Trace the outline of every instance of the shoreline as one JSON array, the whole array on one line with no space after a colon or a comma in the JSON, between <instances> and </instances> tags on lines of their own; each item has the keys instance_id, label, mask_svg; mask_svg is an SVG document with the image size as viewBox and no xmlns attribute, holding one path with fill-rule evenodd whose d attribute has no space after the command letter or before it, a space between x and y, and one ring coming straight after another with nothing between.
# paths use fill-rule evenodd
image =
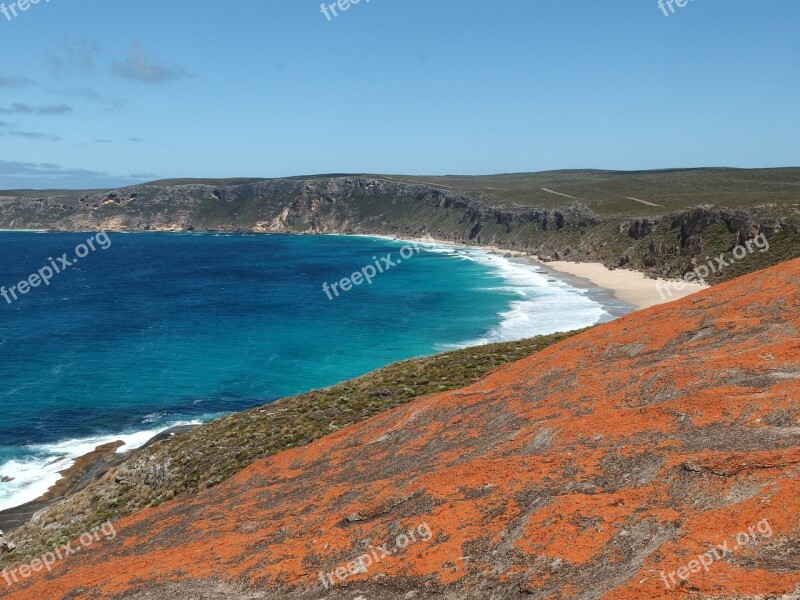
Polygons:
<instances>
[{"instance_id":1,"label":"shoreline","mask_svg":"<svg viewBox=\"0 0 800 600\"><path fill-rule=\"evenodd\" d=\"M200 425L176 425L168 428L154 435L144 445L121 452L118 450L126 444L120 440L99 445L92 451L74 459L70 459L73 463L59 472L61 476L44 494L33 500L0 511L0 531L8 533L30 521L39 511L80 491L92 481L102 476L119 463L128 452L147 447L162 440L191 431ZM59 462L65 459L55 459Z\"/></svg>"},{"instance_id":2,"label":"shoreline","mask_svg":"<svg viewBox=\"0 0 800 600\"><path fill-rule=\"evenodd\" d=\"M639 271L623 268L611 269L598 262L543 261L530 252L503 248L491 245L472 245L454 241L437 239L430 236L420 237L408 237L391 234L373 234L332 232L328 233L308 232L297 233L274 231L244 230L189 231L173 229L138 231L107 229L106 233L123 234L148 233L237 234L286 235L321 235L367 237L390 240L437 244L458 248L480 250L505 257L525 259L552 275L580 289L595 291L599 289L616 299L638 310L677 300L710 288L708 284L686 283L683 290L675 290L675 284L682 281L650 277ZM48 229L0 229L0 233L7 232L52 233L87 233L80 231L63 231ZM663 298L658 290L658 284L669 287L669 295Z\"/></svg>"},{"instance_id":3,"label":"shoreline","mask_svg":"<svg viewBox=\"0 0 800 600\"><path fill-rule=\"evenodd\" d=\"M459 250L478 251L501 257L512 262L524 263L526 267L534 266L535 270L573 288L586 292L586 297L601 307L606 314L597 324L604 323L638 310L684 297L710 286L688 285L681 293L674 290L672 298L660 299L656 287L659 282L670 284L669 280L652 279L640 272L624 269L612 270L599 263L544 262L525 251L513 250L491 245L471 245L428 237L403 237L381 234L357 234L335 233L325 235L364 237L394 241L437 245ZM27 514L29 519L40 509L75 491L81 482L104 467L109 468L122 442L103 445L84 455L72 459L72 465L59 473L61 477L41 496L31 501L0 511L0 529L8 531L21 524L19 520ZM144 444L145 446L176 433L176 427L171 427L157 434ZM155 232L150 231L141 233L183 233L173 231ZM251 232L257 234L281 234L277 232Z\"/></svg>"},{"instance_id":4,"label":"shoreline","mask_svg":"<svg viewBox=\"0 0 800 600\"><path fill-rule=\"evenodd\" d=\"M6 485L19 487L4 497L0 509L0 530L9 512L19 511L27 506L51 502L78 491L95 475L101 475L115 464L119 458L132 451L146 447L167 437L188 431L199 425L200 421L182 422L166 423L161 427L126 433L97 435L51 443L49 448L22 465L22 471L15 473L5 469L0 476L6 475L8 480L0 483L0 489ZM41 444L38 449L48 448L48 444ZM36 473L38 477L32 478L30 473Z\"/></svg>"},{"instance_id":5,"label":"shoreline","mask_svg":"<svg viewBox=\"0 0 800 600\"><path fill-rule=\"evenodd\" d=\"M632 308L631 312L674 301L710 288L708 284L686 283L684 289L679 291L675 288L676 280L652 278L639 271L628 269L611 269L600 263L560 261L542 261L529 252L506 249L497 246L485 245L470 245L427 237L419 238L382 235L367 235L357 234L362 237L372 237L397 241L436 244L466 249L481 250L508 258L516 258L523 259L539 267L545 272L577 288L590 290L599 289ZM669 287L669 295L659 293L659 286Z\"/></svg>"},{"instance_id":6,"label":"shoreline","mask_svg":"<svg viewBox=\"0 0 800 600\"><path fill-rule=\"evenodd\" d=\"M664 279L653 279L640 272L626 269L610 269L601 263L576 263L564 261L542 262L532 258L536 262L559 273L565 274L610 290L618 298L634 306L639 310L678 300L711 288L708 284L685 283L684 289L679 291L674 287L677 281ZM658 287L668 288L668 293L661 294Z\"/></svg>"},{"instance_id":7,"label":"shoreline","mask_svg":"<svg viewBox=\"0 0 800 600\"><path fill-rule=\"evenodd\" d=\"M612 290L585 279L552 269L526 252L515 250L509 250L495 246L484 246L470 245L431 238L411 238L380 235L357 234L353 237L366 237L398 242L406 242L435 245L451 248L457 251L478 251L489 255L496 256L512 263L516 263L526 268L535 267L534 272L552 279L553 282L560 282L572 288L585 292L588 299L601 306L607 316L600 319L597 324L605 323L638 310L637 306L617 296Z\"/></svg>"}]
</instances>

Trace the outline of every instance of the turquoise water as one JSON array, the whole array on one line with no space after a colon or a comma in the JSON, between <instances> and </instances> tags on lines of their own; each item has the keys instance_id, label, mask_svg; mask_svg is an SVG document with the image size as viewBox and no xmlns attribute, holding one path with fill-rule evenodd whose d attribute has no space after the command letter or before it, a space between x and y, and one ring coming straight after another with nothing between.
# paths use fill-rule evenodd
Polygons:
<instances>
[{"instance_id":1,"label":"turquoise water","mask_svg":"<svg viewBox=\"0 0 800 600\"><path fill-rule=\"evenodd\" d=\"M500 258L431 245L367 283L329 301L321 286L345 278L391 252L396 263L402 243L374 238L326 236L155 234L110 234L106 250L97 241L84 258L10 304L0 297L0 476L14 477L14 481L0 485L0 510L37 497L57 478L52 460L57 457L73 458L110 439L124 439L132 448L172 424L208 420L214 416L260 405L275 399L346 380L395 361L467 344L585 326L604 318L604 309L581 292ZM0 285L9 288L67 252L69 257L93 234L53 234L0 232Z\"/></svg>"}]
</instances>

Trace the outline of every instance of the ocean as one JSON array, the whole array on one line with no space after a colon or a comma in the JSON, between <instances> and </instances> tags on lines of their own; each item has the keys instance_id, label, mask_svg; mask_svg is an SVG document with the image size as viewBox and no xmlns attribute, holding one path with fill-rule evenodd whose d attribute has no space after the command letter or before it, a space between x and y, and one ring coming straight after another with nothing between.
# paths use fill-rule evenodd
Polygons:
<instances>
[{"instance_id":1,"label":"ocean","mask_svg":"<svg viewBox=\"0 0 800 600\"><path fill-rule=\"evenodd\" d=\"M108 238L90 233L1 232L0 237L0 284L5 290L0 305L0 480L0 510L20 505L43 494L73 460L107 441L124 440L128 451L173 425L195 423L349 379L396 361L480 343L509 340L584 327L610 318L600 296L552 277L531 264L481 251L427 243L400 261L402 241L369 237L170 233L108 234ZM322 288L373 265L377 268L388 254L393 267L336 295L326 293ZM17 284L37 274L27 287Z\"/></svg>"}]
</instances>

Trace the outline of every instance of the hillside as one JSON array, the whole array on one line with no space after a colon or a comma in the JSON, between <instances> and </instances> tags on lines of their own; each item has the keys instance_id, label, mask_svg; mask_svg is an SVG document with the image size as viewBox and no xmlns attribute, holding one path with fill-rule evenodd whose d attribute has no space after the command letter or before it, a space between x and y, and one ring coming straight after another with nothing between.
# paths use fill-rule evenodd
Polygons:
<instances>
[{"instance_id":1,"label":"hillside","mask_svg":"<svg viewBox=\"0 0 800 600\"><path fill-rule=\"evenodd\" d=\"M73 192L0 191L0 227L15 229L162 231L242 231L300 233L361 233L433 238L474 245L491 245L528 252L546 259L601 262L613 267L631 268L656 276L676 277L762 233L770 240L770 252L750 257L747 263L709 276L710 282L721 281L800 256L800 168L778 169L692 169L643 172L567 171L475 177L418 177L371 175L333 175L279 179L167 180L117 190Z\"/></svg>"},{"instance_id":2,"label":"hillside","mask_svg":"<svg viewBox=\"0 0 800 600\"><path fill-rule=\"evenodd\" d=\"M113 454L119 444L99 454L111 463L98 465L92 460L76 465L74 474L68 473L44 501L57 501L45 507L36 503L37 517L25 524L26 509L0 512L0 526L16 546L15 554L0 555L0 570L18 562L26 555L37 556L109 520L116 521L140 509L200 491L225 481L256 460L285 450L302 446L342 428L431 393L460 388L475 382L495 368L528 356L577 333L570 332L511 342L486 345L395 363L351 381L279 400L263 407L227 416L184 433L156 441L121 457ZM94 472L84 473L88 465ZM11 531L18 522L25 523Z\"/></svg>"},{"instance_id":3,"label":"hillside","mask_svg":"<svg viewBox=\"0 0 800 600\"><path fill-rule=\"evenodd\" d=\"M47 598L205 599L224 598L392 600L422 598L636 600L655 598L797 598L800 593L800 386L800 259L721 284L684 300L642 311L589 330L497 370L467 388L428 395L306 445L256 462L229 480L198 495L144 510L115 524L117 535L54 565L52 573L35 575L6 592L11 600Z\"/></svg>"}]
</instances>

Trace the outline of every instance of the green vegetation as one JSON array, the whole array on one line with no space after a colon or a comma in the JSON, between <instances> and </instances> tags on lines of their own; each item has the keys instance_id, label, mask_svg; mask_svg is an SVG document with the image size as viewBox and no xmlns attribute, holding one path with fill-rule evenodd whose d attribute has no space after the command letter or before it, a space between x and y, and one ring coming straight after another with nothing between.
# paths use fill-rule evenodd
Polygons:
<instances>
[{"instance_id":1,"label":"green vegetation","mask_svg":"<svg viewBox=\"0 0 800 600\"><path fill-rule=\"evenodd\" d=\"M516 205L555 209L569 203L572 199L541 190L544 188L573 197L599 215L623 215L652 217L703 204L733 208L747 208L759 205L800 206L800 168L752 169L711 168L707 169L677 169L629 172L621 171L577 170L470 177L455 176L437 177L392 176L393 180L407 182L432 184L447 189L482 193L490 197L493 205L508 207ZM662 206L654 207L629 198L634 198Z\"/></svg>"},{"instance_id":2,"label":"green vegetation","mask_svg":"<svg viewBox=\"0 0 800 600\"><path fill-rule=\"evenodd\" d=\"M216 179L192 178L177 178L173 179L166 179L153 181L141 185L169 186L192 185L204 185L220 187L226 187L230 186L250 184L264 181L264 178L238 178Z\"/></svg>"},{"instance_id":3,"label":"green vegetation","mask_svg":"<svg viewBox=\"0 0 800 600\"><path fill-rule=\"evenodd\" d=\"M490 205L505 208L517 206L557 209L575 199L599 215L657 216L703 204L733 208L747 208L760 205L773 204L778 208L788 205L798 207L800 200L800 168L757 169L707 168L639 171L570 170L479 176L419 176L352 174L330 174L285 178L281 180L260 178L235 178L219 179L185 178L157 180L140 187L204 185L221 188L265 182L315 180L343 177L365 177L397 182L422 184L447 190L485 195ZM0 190L0 196L32 198L103 192L98 190L76 192L67 190ZM630 199L634 198L662 206L653 206Z\"/></svg>"},{"instance_id":4,"label":"green vegetation","mask_svg":"<svg viewBox=\"0 0 800 600\"><path fill-rule=\"evenodd\" d=\"M746 257L732 264L719 274L716 280L721 281L727 281L755 271L765 269L797 257L800 250L797 237L789 232L782 232L769 239L769 249L765 252L755 249L753 253L748 253ZM715 253L712 249L710 256L718 256L722 251Z\"/></svg>"},{"instance_id":5,"label":"green vegetation","mask_svg":"<svg viewBox=\"0 0 800 600\"><path fill-rule=\"evenodd\" d=\"M746 208L773 203L782 214L782 207L800 207L800 168L756 169L698 168L642 171L569 170L480 176L418 176L354 174L333 174L286 178L285 181L318 180L340 177L367 177L396 182L428 185L446 190L484 195L492 206L507 208L521 206L555 210L573 201L580 202L598 215L653 217L704 204L732 208ZM196 184L223 187L276 180L239 178L235 179L174 179L154 181L145 185L171 186Z\"/></svg>"}]
</instances>

